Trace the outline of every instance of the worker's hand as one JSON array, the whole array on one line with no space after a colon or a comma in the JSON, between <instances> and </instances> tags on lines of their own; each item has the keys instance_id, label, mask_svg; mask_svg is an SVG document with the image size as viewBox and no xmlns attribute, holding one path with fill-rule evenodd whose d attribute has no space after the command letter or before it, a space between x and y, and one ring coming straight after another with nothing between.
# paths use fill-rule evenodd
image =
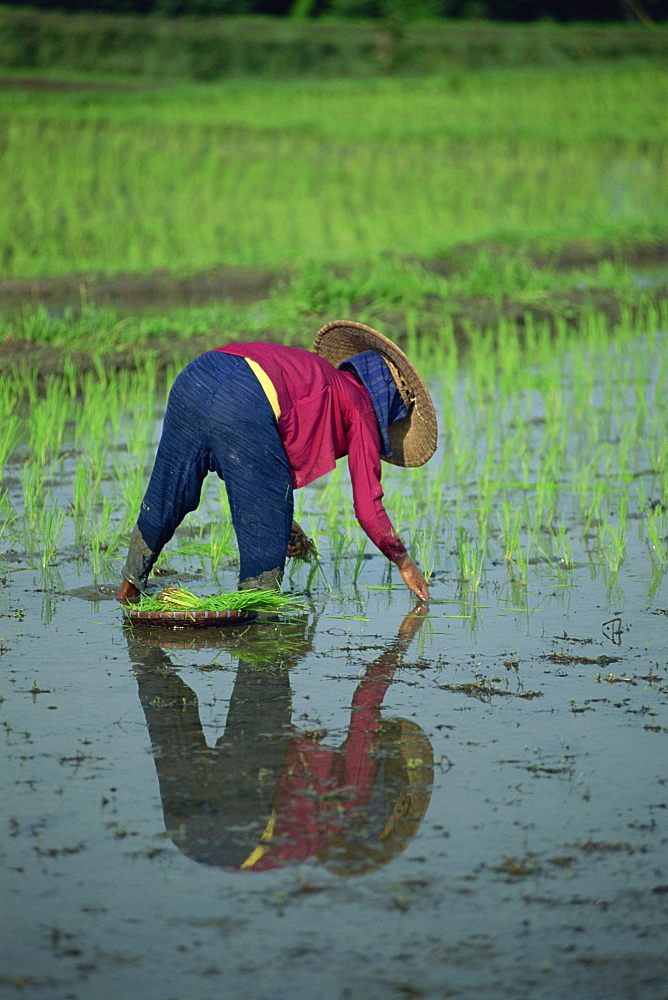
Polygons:
<instances>
[{"instance_id":1,"label":"worker's hand","mask_svg":"<svg viewBox=\"0 0 668 1000\"><path fill-rule=\"evenodd\" d=\"M132 583L124 579L116 593L116 597L121 604L128 604L136 602L140 596L140 590Z\"/></svg>"},{"instance_id":2,"label":"worker's hand","mask_svg":"<svg viewBox=\"0 0 668 1000\"><path fill-rule=\"evenodd\" d=\"M405 640L411 640L417 633L423 622L425 617L429 612L429 608L427 604L422 601L415 606L412 612L405 617L398 631L399 638Z\"/></svg>"},{"instance_id":3,"label":"worker's hand","mask_svg":"<svg viewBox=\"0 0 668 1000\"><path fill-rule=\"evenodd\" d=\"M288 542L287 553L287 557L293 557L299 554L300 550L301 537L305 535L300 525L295 521L293 520L290 537Z\"/></svg>"},{"instance_id":4,"label":"worker's hand","mask_svg":"<svg viewBox=\"0 0 668 1000\"><path fill-rule=\"evenodd\" d=\"M415 593L417 597L424 601L428 601L430 597L429 590L424 575L415 562L408 555L404 555L397 563L402 578L408 587Z\"/></svg>"},{"instance_id":5,"label":"worker's hand","mask_svg":"<svg viewBox=\"0 0 668 1000\"><path fill-rule=\"evenodd\" d=\"M293 521L287 549L287 557L292 558L298 558L309 563L318 557L317 549L312 539L307 536L301 527L297 522Z\"/></svg>"}]
</instances>

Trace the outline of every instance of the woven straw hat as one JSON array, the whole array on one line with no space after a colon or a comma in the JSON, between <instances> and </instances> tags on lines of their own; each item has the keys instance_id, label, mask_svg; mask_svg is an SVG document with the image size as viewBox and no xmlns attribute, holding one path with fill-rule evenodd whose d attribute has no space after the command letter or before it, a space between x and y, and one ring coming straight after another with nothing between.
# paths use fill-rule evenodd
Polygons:
<instances>
[{"instance_id":1,"label":"woven straw hat","mask_svg":"<svg viewBox=\"0 0 668 1000\"><path fill-rule=\"evenodd\" d=\"M378 351L387 363L408 410L408 416L394 422L389 428L389 437L392 450L392 456L382 456L390 463L406 467L415 467L423 465L435 451L437 439L437 422L435 410L427 387L406 355L387 337L367 326L352 321L336 320L328 323L319 330L315 338L313 350L336 367L352 356L366 350Z\"/></svg>"}]
</instances>

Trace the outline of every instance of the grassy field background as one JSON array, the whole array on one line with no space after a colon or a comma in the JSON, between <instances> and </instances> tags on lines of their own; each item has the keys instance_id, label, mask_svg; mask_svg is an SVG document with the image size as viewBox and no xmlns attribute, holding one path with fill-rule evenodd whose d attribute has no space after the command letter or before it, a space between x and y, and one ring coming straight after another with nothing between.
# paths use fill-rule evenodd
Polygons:
<instances>
[{"instance_id":1,"label":"grassy field background","mask_svg":"<svg viewBox=\"0 0 668 1000\"><path fill-rule=\"evenodd\" d=\"M213 86L47 93L8 89L1 94L0 258L5 276L30 276L78 270L149 270L153 268L203 268L222 263L270 267L314 261L358 262L385 253L433 258L459 243L487 239L515 242L658 235L668 223L668 173L666 166L668 78L658 67L481 73L413 80L249 82Z\"/></svg>"},{"instance_id":2,"label":"grassy field background","mask_svg":"<svg viewBox=\"0 0 668 1000\"><path fill-rule=\"evenodd\" d=\"M448 70L438 74L276 79L240 76L213 83L155 79L0 66L0 310L4 314L0 361L19 344L38 343L91 349L252 336L309 340L320 321L344 314L379 324L401 339L453 325L470 335L501 320L522 323L526 314L577 325L579 316L602 310L615 322L628 310L653 309L665 299L668 219L667 131L668 80L661 60L618 59L553 65Z\"/></svg>"}]
</instances>

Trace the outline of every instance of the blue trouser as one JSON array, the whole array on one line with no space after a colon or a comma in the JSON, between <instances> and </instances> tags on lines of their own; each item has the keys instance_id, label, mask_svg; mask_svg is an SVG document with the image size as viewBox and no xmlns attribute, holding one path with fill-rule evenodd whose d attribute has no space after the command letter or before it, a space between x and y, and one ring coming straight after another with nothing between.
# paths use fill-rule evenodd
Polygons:
<instances>
[{"instance_id":1,"label":"blue trouser","mask_svg":"<svg viewBox=\"0 0 668 1000\"><path fill-rule=\"evenodd\" d=\"M139 587L144 586L148 572L186 514L198 508L203 481L209 472L215 472L224 481L240 555L240 582L247 585L266 574L279 582L284 568L293 515L293 494L289 466L278 432L276 417L258 380L244 359L212 350L192 360L178 376L170 392L160 443L137 523L140 539L133 538L124 575Z\"/></svg>"}]
</instances>

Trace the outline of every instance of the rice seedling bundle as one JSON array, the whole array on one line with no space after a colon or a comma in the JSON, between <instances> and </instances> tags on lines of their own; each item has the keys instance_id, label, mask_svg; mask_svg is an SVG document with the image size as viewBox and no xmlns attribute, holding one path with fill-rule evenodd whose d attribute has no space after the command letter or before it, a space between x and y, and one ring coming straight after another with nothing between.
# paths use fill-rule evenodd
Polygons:
<instances>
[{"instance_id":1,"label":"rice seedling bundle","mask_svg":"<svg viewBox=\"0 0 668 1000\"><path fill-rule=\"evenodd\" d=\"M184 588L167 586L154 596L143 595L134 607L141 611L154 611L177 610L190 612L205 611L229 611L236 610L279 613L299 610L302 606L300 599L274 590L244 590L205 597L196 594Z\"/></svg>"}]
</instances>

